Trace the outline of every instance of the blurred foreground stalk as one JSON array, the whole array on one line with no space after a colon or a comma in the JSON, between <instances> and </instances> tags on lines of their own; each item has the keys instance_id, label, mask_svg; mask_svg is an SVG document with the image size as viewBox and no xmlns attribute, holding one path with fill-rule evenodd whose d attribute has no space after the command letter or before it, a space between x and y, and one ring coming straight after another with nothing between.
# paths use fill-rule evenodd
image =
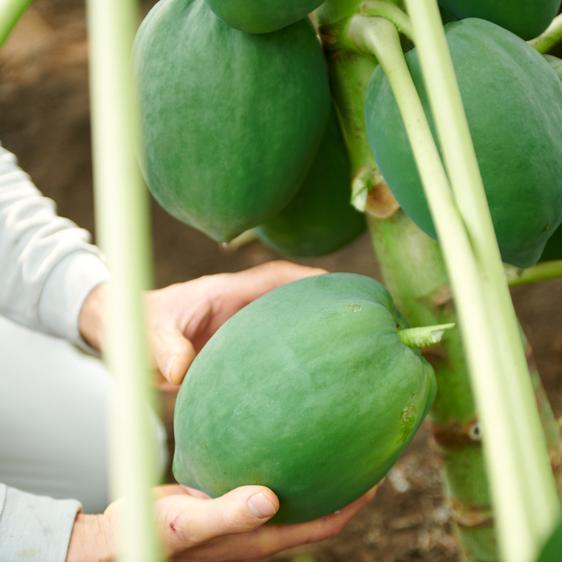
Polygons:
<instances>
[{"instance_id":1,"label":"blurred foreground stalk","mask_svg":"<svg viewBox=\"0 0 562 562\"><path fill-rule=\"evenodd\" d=\"M31 4L33 0L0 0L0 47L4 44L13 29L25 11Z\"/></svg>"},{"instance_id":2,"label":"blurred foreground stalk","mask_svg":"<svg viewBox=\"0 0 562 562\"><path fill-rule=\"evenodd\" d=\"M112 409L112 480L114 496L124 498L119 560L133 562L156 562L161 559L160 548L155 526L151 488L155 483L155 447L149 414L151 401L151 375L145 326L142 293L149 285L151 260L147 198L136 160L139 125L135 86L132 72L131 51L138 16L136 2L132 0L88 0L88 20L91 48L91 94L92 102L96 220L100 241L112 273L112 281L109 288L108 329L106 347L109 366L117 381L117 390Z\"/></svg>"}]
</instances>

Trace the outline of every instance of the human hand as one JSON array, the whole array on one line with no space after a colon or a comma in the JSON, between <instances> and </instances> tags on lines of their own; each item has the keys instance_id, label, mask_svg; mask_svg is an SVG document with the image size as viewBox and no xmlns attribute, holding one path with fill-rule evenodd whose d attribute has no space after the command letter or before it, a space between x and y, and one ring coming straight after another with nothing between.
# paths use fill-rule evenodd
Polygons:
<instances>
[{"instance_id":1,"label":"human hand","mask_svg":"<svg viewBox=\"0 0 562 562\"><path fill-rule=\"evenodd\" d=\"M245 486L234 490L217 499L211 499L203 493L177 485L161 486L155 490L156 501L155 506L157 525L166 554L175 562L241 562L258 561L290 548L309 543L318 542L337 535L349 522L376 494L375 488L337 513L310 522L294 525L264 525L279 509L279 501L270 489L259 486ZM79 515L71 539L67 558L67 562L113 561L115 550L115 538L123 505L118 501L111 505L103 515L93 516Z\"/></svg>"},{"instance_id":2,"label":"human hand","mask_svg":"<svg viewBox=\"0 0 562 562\"><path fill-rule=\"evenodd\" d=\"M226 320L243 307L272 289L295 280L325 273L322 269L311 268L284 261L274 261L236 273L228 273L206 276L187 282L171 285L165 288L148 292L146 296L148 334L156 367L168 382L174 385L180 384L197 353L214 333ZM80 315L80 330L85 341L98 350L103 348L105 286L98 286L86 299Z\"/></svg>"}]
</instances>

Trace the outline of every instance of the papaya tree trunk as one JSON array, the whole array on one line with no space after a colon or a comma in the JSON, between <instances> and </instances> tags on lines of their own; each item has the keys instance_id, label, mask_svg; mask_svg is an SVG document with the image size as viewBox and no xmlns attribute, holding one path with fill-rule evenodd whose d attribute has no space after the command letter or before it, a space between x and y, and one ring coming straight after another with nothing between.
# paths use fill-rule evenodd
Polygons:
<instances>
[{"instance_id":1,"label":"papaya tree trunk","mask_svg":"<svg viewBox=\"0 0 562 562\"><path fill-rule=\"evenodd\" d=\"M319 28L328 60L334 97L353 168L354 186L361 182L361 189L370 189L366 204L371 238L384 280L398 307L413 326L457 322L443 260L437 243L428 237L400 211L396 211L396 205L378 173L369 148L364 127L364 102L367 85L377 61L346 48L345 38L341 36L343 21L359 9L359 0L329 0L318 14ZM477 562L490 562L498 560L490 496L476 411L459 331L454 329L446 334L443 342L427 354L435 368L438 380L438 392L431 416L432 433L444 465L444 485L456 534L465 560ZM536 371L533 369L535 393L558 482L562 485L560 430ZM527 357L533 362L530 350Z\"/></svg>"}]
</instances>

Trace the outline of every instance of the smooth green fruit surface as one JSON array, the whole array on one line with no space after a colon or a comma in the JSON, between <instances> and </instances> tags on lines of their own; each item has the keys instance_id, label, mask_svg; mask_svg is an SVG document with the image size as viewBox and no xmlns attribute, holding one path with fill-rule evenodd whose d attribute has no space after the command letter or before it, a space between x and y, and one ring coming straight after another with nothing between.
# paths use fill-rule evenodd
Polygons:
<instances>
[{"instance_id":1,"label":"smooth green fruit surface","mask_svg":"<svg viewBox=\"0 0 562 562\"><path fill-rule=\"evenodd\" d=\"M275 31L303 19L321 4L324 0L206 0L218 16L224 19L228 24L237 29L251 33L267 33Z\"/></svg>"},{"instance_id":2,"label":"smooth green fruit surface","mask_svg":"<svg viewBox=\"0 0 562 562\"><path fill-rule=\"evenodd\" d=\"M276 216L257 229L258 238L268 246L287 256L296 257L319 256L333 252L341 248L359 236L365 230L365 221L363 215L354 209L350 202L351 169L347 152L335 113L333 111L329 125L315 160L303 184L288 206Z\"/></svg>"},{"instance_id":3,"label":"smooth green fruit surface","mask_svg":"<svg viewBox=\"0 0 562 562\"><path fill-rule=\"evenodd\" d=\"M562 59L559 58L551 55L546 54L545 58L554 70L561 81L562 79Z\"/></svg>"},{"instance_id":4,"label":"smooth green fruit surface","mask_svg":"<svg viewBox=\"0 0 562 562\"><path fill-rule=\"evenodd\" d=\"M497 24L509 30L525 39L530 39L539 35L547 28L560 9L561 0L439 0L440 5L459 18L481 18Z\"/></svg>"},{"instance_id":5,"label":"smooth green fruit surface","mask_svg":"<svg viewBox=\"0 0 562 562\"><path fill-rule=\"evenodd\" d=\"M251 35L233 29L216 16L203 0L161 0L148 15L138 32L135 51L140 94L144 148L144 171L151 192L161 205L175 217L205 232L218 241L228 241L247 229L257 226L282 209L291 199L304 179L324 133L330 111L330 98L326 67L321 48L312 27L304 21L268 35Z\"/></svg>"},{"instance_id":6,"label":"smooth green fruit surface","mask_svg":"<svg viewBox=\"0 0 562 562\"><path fill-rule=\"evenodd\" d=\"M240 485L256 484L269 486L280 496L280 511L274 520L286 523L308 520L331 513L359 497L383 477L407 446L430 407L437 388L432 368L418 352L402 344L397 330L405 325L383 286L368 277L346 273L325 275L294 282L272 291L240 311L215 334L195 360L181 388L176 402L174 475L179 482L218 496Z\"/></svg>"},{"instance_id":7,"label":"smooth green fruit surface","mask_svg":"<svg viewBox=\"0 0 562 562\"><path fill-rule=\"evenodd\" d=\"M498 26L483 20L468 19L446 25L447 36L501 252L505 262L522 267L533 265L540 257L547 241L562 222L562 84L547 61L518 37ZM366 126L370 144L381 171L399 203L416 224L432 237L436 235L418 172L402 120L388 82L382 70L377 68L369 85L366 103ZM407 62L436 137L435 130L416 49L407 53Z\"/></svg>"}]
</instances>

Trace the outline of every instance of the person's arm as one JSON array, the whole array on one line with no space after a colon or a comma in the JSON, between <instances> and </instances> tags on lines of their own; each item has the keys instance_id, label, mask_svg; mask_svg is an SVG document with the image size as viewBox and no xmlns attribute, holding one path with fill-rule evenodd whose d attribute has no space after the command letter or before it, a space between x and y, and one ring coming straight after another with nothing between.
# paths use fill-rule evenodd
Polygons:
<instances>
[{"instance_id":1,"label":"person's arm","mask_svg":"<svg viewBox=\"0 0 562 562\"><path fill-rule=\"evenodd\" d=\"M57 500L47 497L32 495L0 484L0 560L14 562L22 561L31 562L64 562L75 524L76 516L81 506L76 500Z\"/></svg>"},{"instance_id":2,"label":"person's arm","mask_svg":"<svg viewBox=\"0 0 562 562\"><path fill-rule=\"evenodd\" d=\"M97 248L89 243L89 234L69 220L57 216L54 202L41 195L28 176L18 167L15 157L0 145L0 313L18 323L33 329L64 338L78 344L83 343L79 333L78 320L80 311L85 299L94 288L108 279L108 272L101 255Z\"/></svg>"}]
</instances>

